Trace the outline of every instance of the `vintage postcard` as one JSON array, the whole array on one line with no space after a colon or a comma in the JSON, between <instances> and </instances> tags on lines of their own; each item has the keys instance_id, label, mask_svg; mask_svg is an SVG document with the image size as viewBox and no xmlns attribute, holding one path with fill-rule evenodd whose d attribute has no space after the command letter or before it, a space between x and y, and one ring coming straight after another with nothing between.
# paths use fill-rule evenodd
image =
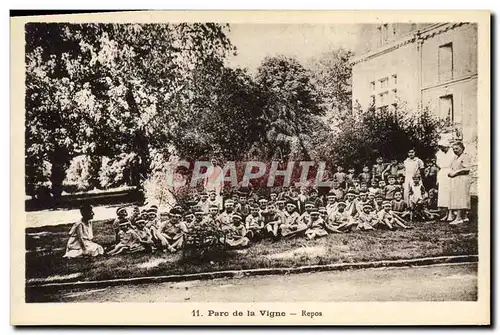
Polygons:
<instances>
[{"instance_id":1,"label":"vintage postcard","mask_svg":"<svg viewBox=\"0 0 500 335\"><path fill-rule=\"evenodd\" d=\"M11 186L11 323L17 325L490 325L490 13L486 11L236 11L143 12L11 17Z\"/></svg>"}]
</instances>

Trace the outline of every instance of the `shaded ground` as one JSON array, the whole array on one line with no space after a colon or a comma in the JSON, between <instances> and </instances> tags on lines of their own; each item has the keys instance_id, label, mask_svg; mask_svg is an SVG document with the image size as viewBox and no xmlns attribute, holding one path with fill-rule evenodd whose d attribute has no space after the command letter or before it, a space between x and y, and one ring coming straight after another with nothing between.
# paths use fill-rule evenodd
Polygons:
<instances>
[{"instance_id":1,"label":"shaded ground","mask_svg":"<svg viewBox=\"0 0 500 335\"><path fill-rule=\"evenodd\" d=\"M34 302L183 302L300 302L304 301L327 302L366 301L472 301L477 300L477 264L448 265L408 268L386 268L327 272L278 276L261 276L237 279L222 279L173 283L162 283L118 286L99 289L81 290L64 290L43 294L34 291L30 296L30 300ZM298 316L302 311L297 311Z\"/></svg>"},{"instance_id":2,"label":"shaded ground","mask_svg":"<svg viewBox=\"0 0 500 335\"><path fill-rule=\"evenodd\" d=\"M47 226L26 229L26 278L29 283L46 281L72 281L91 280L205 272L211 271L277 267L292 267L308 265L417 258L423 257L477 254L477 224L472 220L468 225L452 226L440 222L414 223L415 229L395 231L376 231L366 232L354 231L350 233L331 235L321 239L310 241L301 238L277 242L263 241L252 245L247 249L229 253L225 258L201 264L196 264L183 260L180 254L145 254L123 255L110 257L104 256L92 259L62 259L70 225ZM96 221L94 228L95 241L107 248L111 247L114 238L112 233L111 220Z\"/></svg>"}]
</instances>

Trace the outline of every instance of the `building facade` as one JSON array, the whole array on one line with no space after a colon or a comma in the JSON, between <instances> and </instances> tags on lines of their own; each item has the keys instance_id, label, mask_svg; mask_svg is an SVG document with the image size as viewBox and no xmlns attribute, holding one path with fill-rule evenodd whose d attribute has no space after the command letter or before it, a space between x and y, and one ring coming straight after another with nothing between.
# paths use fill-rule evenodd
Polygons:
<instances>
[{"instance_id":1,"label":"building facade","mask_svg":"<svg viewBox=\"0 0 500 335\"><path fill-rule=\"evenodd\" d=\"M352 60L352 83L353 105L360 105L363 110L373 104L376 108L391 109L398 105L405 105L406 110L415 111L426 108L459 132L470 155L476 158L477 149L477 24L469 23L444 23L430 24L391 23L363 25L359 45Z\"/></svg>"}]
</instances>

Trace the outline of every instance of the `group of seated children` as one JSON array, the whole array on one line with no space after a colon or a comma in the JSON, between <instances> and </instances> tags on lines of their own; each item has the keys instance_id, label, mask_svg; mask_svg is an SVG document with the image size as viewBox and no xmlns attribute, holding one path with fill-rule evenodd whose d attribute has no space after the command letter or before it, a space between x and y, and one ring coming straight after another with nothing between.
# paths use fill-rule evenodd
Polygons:
<instances>
[{"instance_id":1,"label":"group of seated children","mask_svg":"<svg viewBox=\"0 0 500 335\"><path fill-rule=\"evenodd\" d=\"M116 236L116 244L107 254L114 255L124 252L153 251L158 250L174 252L182 248L187 237L194 228L209 224L215 225L224 235L224 243L231 248L246 247L253 241L269 238L273 240L302 236L308 239L314 239L333 233L344 233L355 229L365 231L379 229L411 229L408 221L432 220L440 216L437 207L437 192L434 188L427 193L419 176L415 176L409 188L408 202L403 199L403 176L397 172L397 164L383 166L378 160L371 173L367 166L358 177L351 168L346 175L340 166L333 176L332 186L326 194L321 194L313 188L280 187L267 195L259 195L255 192L240 189L218 195L213 191L208 193L194 191L184 206L178 204L167 213L159 215L157 206L153 205L142 209L135 206L129 216L126 208L122 207L117 210L117 217L113 225Z\"/></svg>"}]
</instances>

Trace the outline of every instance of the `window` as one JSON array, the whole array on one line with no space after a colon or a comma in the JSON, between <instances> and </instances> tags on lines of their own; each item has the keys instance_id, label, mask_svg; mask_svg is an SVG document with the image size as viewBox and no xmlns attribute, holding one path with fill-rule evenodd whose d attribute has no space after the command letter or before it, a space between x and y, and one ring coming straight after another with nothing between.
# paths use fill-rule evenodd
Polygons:
<instances>
[{"instance_id":1,"label":"window","mask_svg":"<svg viewBox=\"0 0 500 335\"><path fill-rule=\"evenodd\" d=\"M397 75L395 74L393 75L392 76L392 83L394 86L397 85Z\"/></svg>"},{"instance_id":2,"label":"window","mask_svg":"<svg viewBox=\"0 0 500 335\"><path fill-rule=\"evenodd\" d=\"M381 107L392 105L396 102L397 98L397 74L392 74L382 78L378 78L374 81L370 82L370 88L371 90L369 98L370 103L374 104L379 111Z\"/></svg>"},{"instance_id":3,"label":"window","mask_svg":"<svg viewBox=\"0 0 500 335\"><path fill-rule=\"evenodd\" d=\"M387 78L380 79L380 88L387 88L388 84L388 78L386 77Z\"/></svg>"},{"instance_id":4,"label":"window","mask_svg":"<svg viewBox=\"0 0 500 335\"><path fill-rule=\"evenodd\" d=\"M439 118L440 118L447 121L452 121L454 120L453 101L453 95L447 95L440 97L439 108Z\"/></svg>"},{"instance_id":5,"label":"window","mask_svg":"<svg viewBox=\"0 0 500 335\"><path fill-rule=\"evenodd\" d=\"M453 48L452 43L448 43L439 47L438 56L438 67L439 81L451 80L453 76Z\"/></svg>"},{"instance_id":6,"label":"window","mask_svg":"<svg viewBox=\"0 0 500 335\"><path fill-rule=\"evenodd\" d=\"M384 24L383 26L382 24L382 44L387 43L388 37L388 24Z\"/></svg>"},{"instance_id":7,"label":"window","mask_svg":"<svg viewBox=\"0 0 500 335\"><path fill-rule=\"evenodd\" d=\"M388 24L384 24L378 27L379 42L379 46L383 45L383 44L387 43L388 39Z\"/></svg>"},{"instance_id":8,"label":"window","mask_svg":"<svg viewBox=\"0 0 500 335\"><path fill-rule=\"evenodd\" d=\"M391 94L391 103L395 103L397 99L397 89L392 89Z\"/></svg>"},{"instance_id":9,"label":"window","mask_svg":"<svg viewBox=\"0 0 500 335\"><path fill-rule=\"evenodd\" d=\"M379 105L382 106L386 106L388 103L388 92L384 92L379 94Z\"/></svg>"}]
</instances>

